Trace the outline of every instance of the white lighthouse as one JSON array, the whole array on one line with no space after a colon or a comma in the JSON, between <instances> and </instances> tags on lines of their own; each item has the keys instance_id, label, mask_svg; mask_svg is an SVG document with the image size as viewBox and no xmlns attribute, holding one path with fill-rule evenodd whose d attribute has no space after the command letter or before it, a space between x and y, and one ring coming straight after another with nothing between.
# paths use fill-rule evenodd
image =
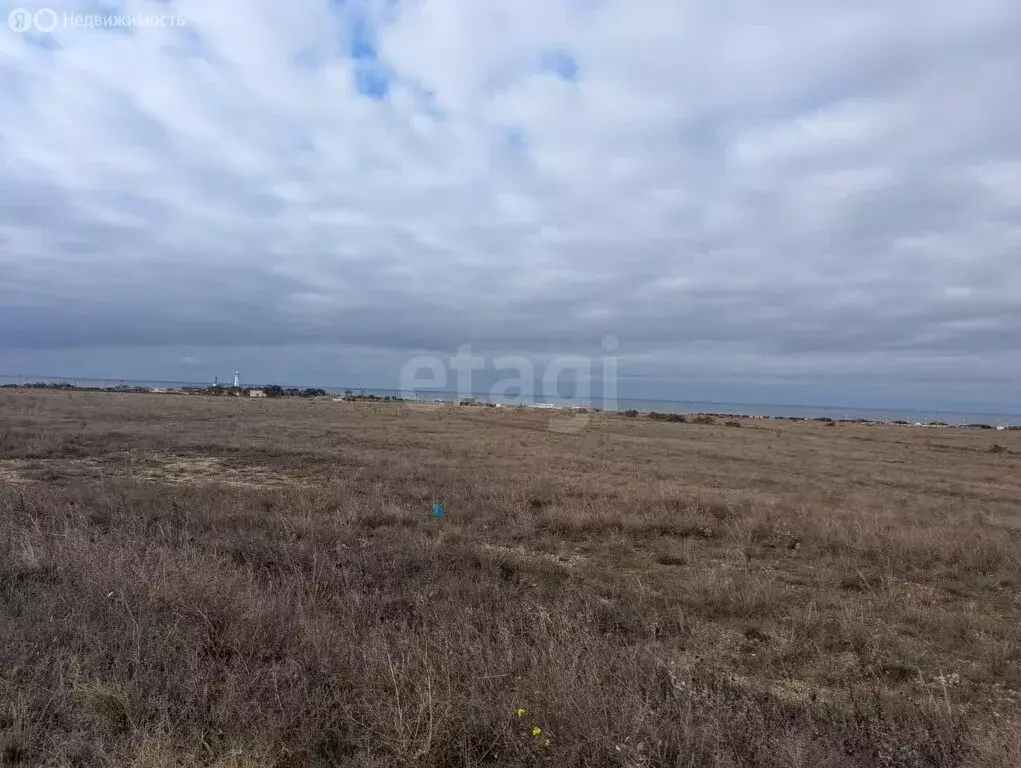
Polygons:
<instances>
[{"instance_id":1,"label":"white lighthouse","mask_svg":"<svg viewBox=\"0 0 1021 768\"><path fill-rule=\"evenodd\" d=\"M240 388L240 376L239 371L235 371L233 381L233 388Z\"/></svg>"}]
</instances>

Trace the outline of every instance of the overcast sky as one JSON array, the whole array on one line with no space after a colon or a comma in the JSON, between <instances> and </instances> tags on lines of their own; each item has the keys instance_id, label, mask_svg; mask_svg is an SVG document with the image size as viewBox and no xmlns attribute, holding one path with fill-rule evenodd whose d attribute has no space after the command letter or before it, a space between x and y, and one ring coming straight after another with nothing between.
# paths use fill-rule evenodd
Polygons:
<instances>
[{"instance_id":1,"label":"overcast sky","mask_svg":"<svg viewBox=\"0 0 1021 768\"><path fill-rule=\"evenodd\" d=\"M405 360L425 352L449 356L466 343L479 355L526 354L540 368L553 354L598 355L605 335L617 337L621 396L1021 410L1021 6L1017 0L448 0L202 0L106 2L47 0L59 21L51 34L0 27L0 373L205 381L240 369L247 381L394 387ZM161 27L76 28L64 14L173 14Z\"/></svg>"}]
</instances>

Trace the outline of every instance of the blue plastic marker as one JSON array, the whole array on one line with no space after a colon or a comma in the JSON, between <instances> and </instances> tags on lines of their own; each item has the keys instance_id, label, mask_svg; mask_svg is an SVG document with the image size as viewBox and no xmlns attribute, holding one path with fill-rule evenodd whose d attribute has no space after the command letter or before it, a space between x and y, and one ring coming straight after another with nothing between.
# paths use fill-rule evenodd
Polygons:
<instances>
[{"instance_id":1,"label":"blue plastic marker","mask_svg":"<svg viewBox=\"0 0 1021 768\"><path fill-rule=\"evenodd\" d=\"M432 516L435 518L440 519L445 516L445 512L444 508L442 504L438 502L433 502L432 507Z\"/></svg>"}]
</instances>

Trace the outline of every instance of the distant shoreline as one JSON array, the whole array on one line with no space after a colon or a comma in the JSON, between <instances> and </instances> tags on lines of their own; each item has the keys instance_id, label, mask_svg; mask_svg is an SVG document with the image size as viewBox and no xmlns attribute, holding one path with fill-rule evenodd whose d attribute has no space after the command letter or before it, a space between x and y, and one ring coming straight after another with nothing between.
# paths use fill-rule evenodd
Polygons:
<instances>
[{"instance_id":1,"label":"distant shoreline","mask_svg":"<svg viewBox=\"0 0 1021 768\"><path fill-rule=\"evenodd\" d=\"M418 392L414 398L394 390L351 388L315 388L281 387L277 385L235 387L219 384L209 385L181 382L129 381L76 379L56 381L29 381L0 384L0 390L8 389L116 393L259 397L268 389L275 389L279 397L374 402L411 402L492 407L524 407L597 412L603 411L620 413L625 416L643 416L663 421L683 421L706 417L717 419L749 419L836 424L893 425L938 428L956 428L1021 430L1021 414L972 413L932 410L927 412L895 409L860 409L841 407L724 403L619 399L616 408L601 408L564 398L559 402L521 402L511 397L498 402L483 395L460 397L451 392ZM716 406L715 410L700 410L692 406ZM926 414L944 417L934 419Z\"/></svg>"}]
</instances>

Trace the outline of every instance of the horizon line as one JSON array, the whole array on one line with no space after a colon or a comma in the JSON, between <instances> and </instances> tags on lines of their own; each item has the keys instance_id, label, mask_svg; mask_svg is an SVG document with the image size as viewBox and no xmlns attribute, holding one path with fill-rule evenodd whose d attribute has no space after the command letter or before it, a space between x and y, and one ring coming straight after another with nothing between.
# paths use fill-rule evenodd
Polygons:
<instances>
[{"instance_id":1,"label":"horizon line","mask_svg":"<svg viewBox=\"0 0 1021 768\"><path fill-rule=\"evenodd\" d=\"M958 410L943 408L912 408L866 407L843 405L812 405L792 403L698 400L683 400L667 398L640 398L616 397L615 402L646 403L659 403L675 405L699 405L744 406L777 408L860 411L891 413L948 414L960 415L1021 417L1021 412L1008 411ZM24 379L24 384L47 383L44 379L55 380L62 383L83 382L119 382L123 384L155 384L201 386L211 387L216 385L209 382L196 381L108 377L60 376L39 376L32 374L0 374L0 379ZM302 389L349 390L353 392L383 392L396 393L405 392L401 388L373 387L360 387L340 385L303 385L274 383L246 384L246 389L273 386ZM467 394L452 390L419 388L411 391L424 394L451 395L462 397L492 397L490 393L473 391ZM557 395L555 399L568 400L600 400L603 398L589 398ZM509 395L508 399L521 396Z\"/></svg>"}]
</instances>

